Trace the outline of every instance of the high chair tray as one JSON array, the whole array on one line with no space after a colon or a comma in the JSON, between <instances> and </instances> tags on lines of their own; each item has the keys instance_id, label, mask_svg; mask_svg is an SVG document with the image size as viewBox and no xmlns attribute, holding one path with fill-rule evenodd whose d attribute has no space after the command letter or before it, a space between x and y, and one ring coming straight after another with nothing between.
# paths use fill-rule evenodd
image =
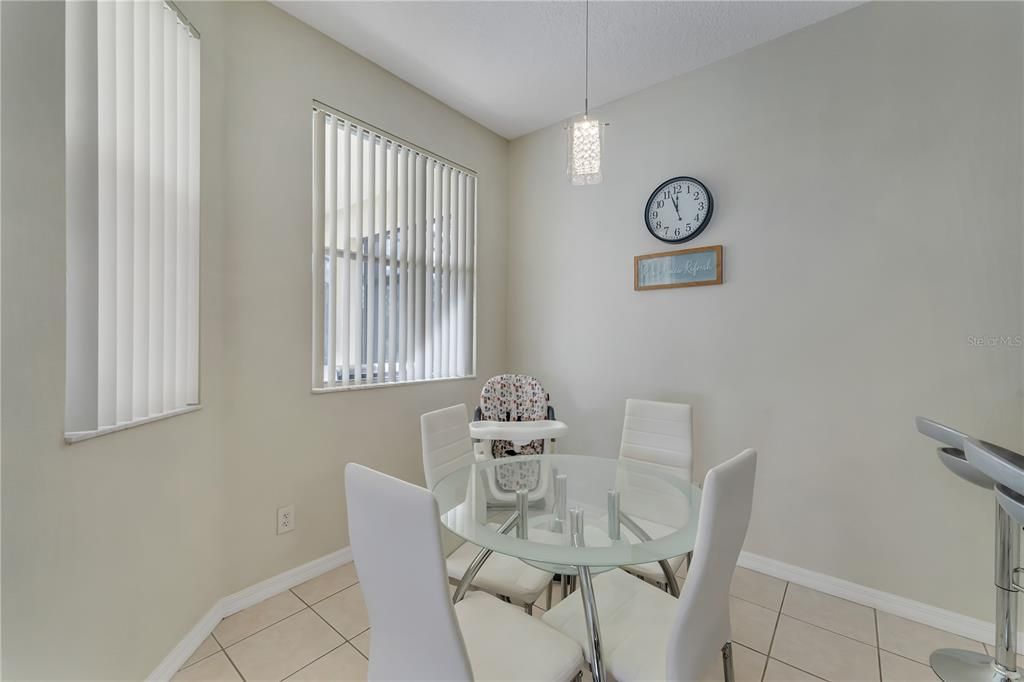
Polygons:
<instances>
[{"instance_id":1,"label":"high chair tray","mask_svg":"<svg viewBox=\"0 0 1024 682\"><path fill-rule=\"evenodd\" d=\"M517 444L524 444L534 440L559 438L565 436L568 432L568 427L565 423L555 420L546 420L513 422L485 421L472 421L469 426L471 438L482 440L507 440Z\"/></svg>"}]
</instances>

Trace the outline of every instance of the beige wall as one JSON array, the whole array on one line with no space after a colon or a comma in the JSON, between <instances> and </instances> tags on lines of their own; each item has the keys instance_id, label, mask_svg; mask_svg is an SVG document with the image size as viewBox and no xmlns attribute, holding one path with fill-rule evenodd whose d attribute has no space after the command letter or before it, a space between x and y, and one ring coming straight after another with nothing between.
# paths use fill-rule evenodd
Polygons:
<instances>
[{"instance_id":1,"label":"beige wall","mask_svg":"<svg viewBox=\"0 0 1024 682\"><path fill-rule=\"evenodd\" d=\"M872 3L604 107L597 114L609 123L603 185L572 188L564 176L564 132L556 125L512 142L510 163L509 354L511 368L541 376L571 431L563 450L614 455L626 396L693 403L698 474L750 445L760 452L754 516L746 550L990 621L992 496L951 477L936 460L932 444L914 432L913 417L923 413L1014 447L1022 446L1021 348L971 348L968 335L1022 334L1021 5ZM660 181L678 174L693 174L708 183L717 201L713 223L691 246L724 244L725 282L723 286L633 293L633 255L672 249L647 234L642 216L646 198Z\"/></svg>"},{"instance_id":2,"label":"beige wall","mask_svg":"<svg viewBox=\"0 0 1024 682\"><path fill-rule=\"evenodd\" d=\"M65 447L62 440L64 388L63 5L2 2L3 92L2 392L19 400L5 400L2 407L3 641L5 679L142 679L221 596L348 545L341 473L347 461L360 461L413 481L421 481L418 414L459 401L475 402L481 379L313 396L310 391L311 100L317 98L479 171L479 375L486 377L503 368L507 142L265 3L181 3L202 36L202 200L201 383L202 411ZM294 503L297 530L277 537L275 508Z\"/></svg>"},{"instance_id":3,"label":"beige wall","mask_svg":"<svg viewBox=\"0 0 1024 682\"><path fill-rule=\"evenodd\" d=\"M422 484L419 442L419 414L458 402L476 403L482 379L315 395L310 392L311 102L315 98L479 172L478 375L485 378L503 369L504 353L507 142L274 7L266 4L227 4L225 98L229 119L223 142L229 163L225 191L228 216L225 225L225 364L227 393L227 501L226 536L230 589L237 589L349 544L342 487L344 464L354 460ZM275 536L277 506L296 504L296 531Z\"/></svg>"},{"instance_id":4,"label":"beige wall","mask_svg":"<svg viewBox=\"0 0 1024 682\"><path fill-rule=\"evenodd\" d=\"M4 400L2 413L3 625L3 679L142 679L224 592L223 491L225 484L222 432L225 416L222 376L223 296L215 263L223 259L222 170L216 145L204 145L202 201L201 384L202 411L68 446L63 443L65 330L64 113L64 4L2 2L2 10L2 172L4 201L2 219L2 393L18 400ZM211 64L215 52L203 53L203 129L212 133L221 121L218 92L223 86Z\"/></svg>"}]
</instances>

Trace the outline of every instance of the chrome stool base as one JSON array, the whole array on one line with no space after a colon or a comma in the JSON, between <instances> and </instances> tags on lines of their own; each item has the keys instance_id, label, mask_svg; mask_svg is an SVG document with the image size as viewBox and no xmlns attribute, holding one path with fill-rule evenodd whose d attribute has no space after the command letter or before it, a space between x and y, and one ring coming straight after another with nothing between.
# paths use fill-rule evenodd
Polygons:
<instances>
[{"instance_id":1,"label":"chrome stool base","mask_svg":"<svg viewBox=\"0 0 1024 682\"><path fill-rule=\"evenodd\" d=\"M943 682L1016 682L1020 677L1020 673L1005 673L996 669L993 657L972 651L953 649L940 649L933 652L930 657L930 664L932 669Z\"/></svg>"}]
</instances>

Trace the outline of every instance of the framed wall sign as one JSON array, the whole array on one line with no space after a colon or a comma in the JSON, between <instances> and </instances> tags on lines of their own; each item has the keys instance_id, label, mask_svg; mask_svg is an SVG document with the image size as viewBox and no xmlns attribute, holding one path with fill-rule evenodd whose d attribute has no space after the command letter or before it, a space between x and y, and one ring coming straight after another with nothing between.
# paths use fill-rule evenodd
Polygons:
<instances>
[{"instance_id":1,"label":"framed wall sign","mask_svg":"<svg viewBox=\"0 0 1024 682\"><path fill-rule=\"evenodd\" d=\"M723 247L719 245L634 256L634 290L639 291L658 289L713 285L721 284L723 280Z\"/></svg>"}]
</instances>

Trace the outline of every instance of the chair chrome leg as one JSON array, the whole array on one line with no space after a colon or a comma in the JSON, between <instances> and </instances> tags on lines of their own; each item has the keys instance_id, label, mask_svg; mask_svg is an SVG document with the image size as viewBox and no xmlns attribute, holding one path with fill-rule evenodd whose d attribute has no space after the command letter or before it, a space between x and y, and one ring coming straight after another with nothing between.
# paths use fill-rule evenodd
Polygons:
<instances>
[{"instance_id":1,"label":"chair chrome leg","mask_svg":"<svg viewBox=\"0 0 1024 682\"><path fill-rule=\"evenodd\" d=\"M677 579L668 561L661 559L658 563L662 570L665 580L666 586L666 591L674 597L678 597L680 593ZM620 522L631 532L643 541L651 541L651 536L628 515L620 511Z\"/></svg>"},{"instance_id":2,"label":"chair chrome leg","mask_svg":"<svg viewBox=\"0 0 1024 682\"><path fill-rule=\"evenodd\" d=\"M569 576L565 575L560 576L561 590L561 596L563 600L568 596L569 592Z\"/></svg>"},{"instance_id":3,"label":"chair chrome leg","mask_svg":"<svg viewBox=\"0 0 1024 682\"><path fill-rule=\"evenodd\" d=\"M573 682L582 682L583 676L583 671L581 670L576 673L576 674L572 679Z\"/></svg>"},{"instance_id":4,"label":"chair chrome leg","mask_svg":"<svg viewBox=\"0 0 1024 682\"><path fill-rule=\"evenodd\" d=\"M549 610L551 609L552 596L553 584L553 578L548 582L547 589L547 594L546 609Z\"/></svg>"},{"instance_id":5,"label":"chair chrome leg","mask_svg":"<svg viewBox=\"0 0 1024 682\"><path fill-rule=\"evenodd\" d=\"M533 613L533 605L534 604L530 603L528 604L524 604L524 610L527 615L532 615Z\"/></svg>"},{"instance_id":6,"label":"chair chrome leg","mask_svg":"<svg viewBox=\"0 0 1024 682\"><path fill-rule=\"evenodd\" d=\"M492 553L492 550L486 549L481 549L468 568L460 581L452 598L453 604L460 602L468 591L474 579L485 562ZM500 534L508 533L516 524L518 520L518 513L513 513L497 531Z\"/></svg>"},{"instance_id":7,"label":"chair chrome leg","mask_svg":"<svg viewBox=\"0 0 1024 682\"><path fill-rule=\"evenodd\" d=\"M735 677L731 642L726 642L722 648L722 652L724 671L724 678L725 682L735 682Z\"/></svg>"}]
</instances>

